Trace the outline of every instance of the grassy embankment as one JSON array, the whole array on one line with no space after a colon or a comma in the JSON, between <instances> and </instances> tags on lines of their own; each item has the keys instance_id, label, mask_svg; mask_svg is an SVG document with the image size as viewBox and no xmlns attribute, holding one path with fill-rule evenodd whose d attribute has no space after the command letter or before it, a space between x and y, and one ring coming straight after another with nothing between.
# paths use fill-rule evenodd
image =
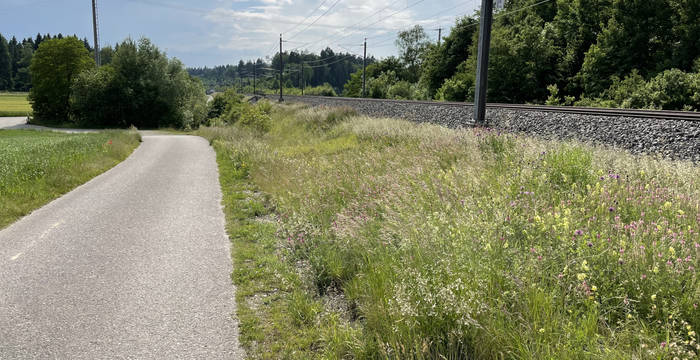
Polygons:
<instances>
[{"instance_id":1,"label":"grassy embankment","mask_svg":"<svg viewBox=\"0 0 700 360\"><path fill-rule=\"evenodd\" d=\"M122 161L139 145L140 137L136 131L109 131L91 134L67 134L45 131L19 130L0 130L0 229L105 171Z\"/></svg>"},{"instance_id":2,"label":"grassy embankment","mask_svg":"<svg viewBox=\"0 0 700 360\"><path fill-rule=\"evenodd\" d=\"M32 110L31 106L27 99L27 93L0 93L0 117L15 117L26 116L31 114Z\"/></svg>"},{"instance_id":3,"label":"grassy embankment","mask_svg":"<svg viewBox=\"0 0 700 360\"><path fill-rule=\"evenodd\" d=\"M688 163L662 161L605 148L504 135L484 130L455 130L400 121L349 116L346 111L313 110L287 106L273 111L270 133L262 135L237 127L202 129L199 134L211 139L218 155L229 232L233 242L234 271L242 342L252 358L442 358L517 359L638 359L693 358L698 352L697 333L700 328L700 283L696 269L700 266L700 168Z\"/></svg>"}]
</instances>

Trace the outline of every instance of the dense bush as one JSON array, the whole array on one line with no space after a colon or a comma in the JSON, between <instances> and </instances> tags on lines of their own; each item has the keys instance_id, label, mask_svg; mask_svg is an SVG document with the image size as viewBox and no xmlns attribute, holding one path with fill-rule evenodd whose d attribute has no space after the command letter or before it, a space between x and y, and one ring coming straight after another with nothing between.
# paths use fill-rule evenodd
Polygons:
<instances>
[{"instance_id":1,"label":"dense bush","mask_svg":"<svg viewBox=\"0 0 700 360\"><path fill-rule=\"evenodd\" d=\"M303 92L307 95L326 96L328 96L334 97L338 95L337 94L336 92L330 84L326 83L324 84L319 86L306 88Z\"/></svg>"},{"instance_id":2,"label":"dense bush","mask_svg":"<svg viewBox=\"0 0 700 360\"><path fill-rule=\"evenodd\" d=\"M647 81L635 70L623 80L613 76L612 85L604 91L601 97L594 99L584 99L578 102L578 105L654 109L664 110L678 109L695 111L700 110L700 73L687 73L677 69L673 69L664 71Z\"/></svg>"},{"instance_id":3,"label":"dense bush","mask_svg":"<svg viewBox=\"0 0 700 360\"><path fill-rule=\"evenodd\" d=\"M272 106L268 100L262 100L255 104L251 104L245 100L244 96L236 92L234 88L229 88L224 92L216 95L213 101L209 103L209 125L217 126L226 124L231 125L237 125L251 129L257 132L264 133L269 131L271 124L270 115L272 111ZM220 112L219 116L213 116Z\"/></svg>"},{"instance_id":4,"label":"dense bush","mask_svg":"<svg viewBox=\"0 0 700 360\"><path fill-rule=\"evenodd\" d=\"M179 60L170 59L146 38L135 42L129 39L120 44L114 53L112 63L97 70L90 70L77 77L71 88L72 119L74 123L86 126L124 127L132 125L142 128L174 127L181 128L196 128L205 120L207 113L206 98L200 81L190 77Z\"/></svg>"}]
</instances>

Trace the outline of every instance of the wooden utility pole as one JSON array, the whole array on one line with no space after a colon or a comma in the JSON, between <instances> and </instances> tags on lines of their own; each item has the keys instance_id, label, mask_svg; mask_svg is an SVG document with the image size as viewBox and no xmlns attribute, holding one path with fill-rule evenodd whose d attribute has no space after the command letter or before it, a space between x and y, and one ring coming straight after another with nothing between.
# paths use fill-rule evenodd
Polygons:
<instances>
[{"instance_id":1,"label":"wooden utility pole","mask_svg":"<svg viewBox=\"0 0 700 360\"><path fill-rule=\"evenodd\" d=\"M441 36L442 28L438 28L438 48L441 44Z\"/></svg>"},{"instance_id":2,"label":"wooden utility pole","mask_svg":"<svg viewBox=\"0 0 700 360\"><path fill-rule=\"evenodd\" d=\"M280 63L279 78L280 96L279 101L282 102L284 101L283 96L283 59L282 44L283 40L282 39L282 34L280 34L280 48L279 57Z\"/></svg>"},{"instance_id":3,"label":"wooden utility pole","mask_svg":"<svg viewBox=\"0 0 700 360\"><path fill-rule=\"evenodd\" d=\"M101 64L99 44L98 33L97 11L97 7L96 0L92 0L93 25L94 40L94 44L95 58L96 65L98 68Z\"/></svg>"},{"instance_id":4,"label":"wooden utility pole","mask_svg":"<svg viewBox=\"0 0 700 360\"><path fill-rule=\"evenodd\" d=\"M365 38L364 41L364 45L363 64L363 68L362 87L362 97L366 97L366 63L367 43L367 38Z\"/></svg>"},{"instance_id":5,"label":"wooden utility pole","mask_svg":"<svg viewBox=\"0 0 700 360\"><path fill-rule=\"evenodd\" d=\"M256 69L257 65L257 60L255 60L254 65L254 69L253 86L253 95L257 95L256 90L256 81L257 73Z\"/></svg>"},{"instance_id":6,"label":"wooden utility pole","mask_svg":"<svg viewBox=\"0 0 700 360\"><path fill-rule=\"evenodd\" d=\"M493 0L482 0L480 27L478 50L476 82L476 89L474 107L474 119L477 125L483 125L485 122L487 94L488 67L493 8Z\"/></svg>"},{"instance_id":7,"label":"wooden utility pole","mask_svg":"<svg viewBox=\"0 0 700 360\"><path fill-rule=\"evenodd\" d=\"M301 86L301 91L302 97L304 94L305 81L304 72L304 64L302 61L301 66L301 77L302 81Z\"/></svg>"}]
</instances>

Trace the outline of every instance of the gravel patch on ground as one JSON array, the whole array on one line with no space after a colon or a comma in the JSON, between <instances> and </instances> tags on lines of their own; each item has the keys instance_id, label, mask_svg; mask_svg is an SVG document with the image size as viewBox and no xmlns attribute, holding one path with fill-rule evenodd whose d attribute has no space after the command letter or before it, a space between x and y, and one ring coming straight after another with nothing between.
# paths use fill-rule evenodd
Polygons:
<instances>
[{"instance_id":1,"label":"gravel patch on ground","mask_svg":"<svg viewBox=\"0 0 700 360\"><path fill-rule=\"evenodd\" d=\"M487 111L488 126L510 132L527 134L549 139L572 139L580 141L609 145L628 150L634 153L656 155L674 159L691 160L700 163L700 122L673 120L592 115L492 108ZM452 128L469 127L475 125L472 119L473 107L468 105L434 104L339 98L317 98L290 96L285 96L286 101L301 102L315 106L344 106L353 108L361 114L371 116L400 118L416 122L428 122Z\"/></svg>"}]
</instances>

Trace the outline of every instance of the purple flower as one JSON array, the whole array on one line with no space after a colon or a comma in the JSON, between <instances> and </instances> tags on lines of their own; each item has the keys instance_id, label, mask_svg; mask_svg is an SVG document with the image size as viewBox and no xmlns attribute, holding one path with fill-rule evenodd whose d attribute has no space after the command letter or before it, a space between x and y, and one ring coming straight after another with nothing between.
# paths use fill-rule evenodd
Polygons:
<instances>
[{"instance_id":1,"label":"purple flower","mask_svg":"<svg viewBox=\"0 0 700 360\"><path fill-rule=\"evenodd\" d=\"M578 229L573 233L578 236L579 236L583 235L583 231L579 229Z\"/></svg>"},{"instance_id":2,"label":"purple flower","mask_svg":"<svg viewBox=\"0 0 700 360\"><path fill-rule=\"evenodd\" d=\"M613 207L609 207L609 212L614 212L615 210L615 208Z\"/></svg>"}]
</instances>

